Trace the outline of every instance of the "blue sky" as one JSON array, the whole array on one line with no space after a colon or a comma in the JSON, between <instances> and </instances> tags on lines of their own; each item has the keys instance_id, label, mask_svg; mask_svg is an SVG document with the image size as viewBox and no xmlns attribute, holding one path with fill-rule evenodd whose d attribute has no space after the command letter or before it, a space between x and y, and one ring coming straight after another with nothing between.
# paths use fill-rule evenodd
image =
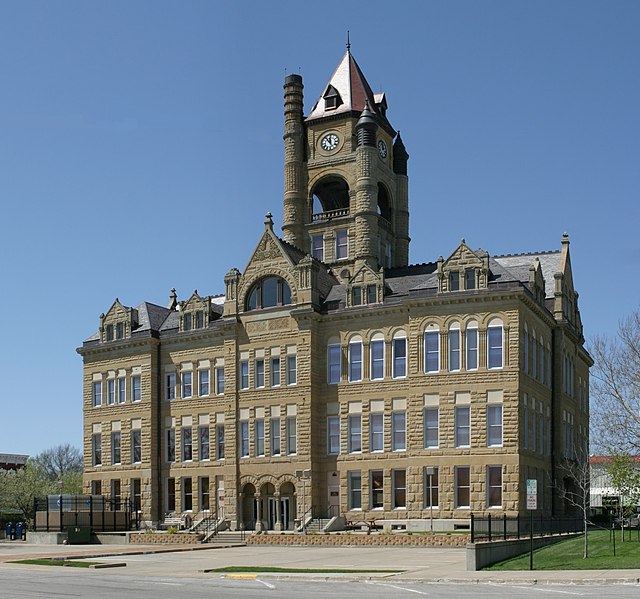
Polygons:
<instances>
[{"instance_id":1,"label":"blue sky","mask_svg":"<svg viewBox=\"0 0 640 599\"><path fill-rule=\"evenodd\" d=\"M183 300L196 288L203 295L223 292L223 275L233 266L243 269L262 231L265 211L271 210L278 230L282 223L283 166L282 127L282 86L285 72L301 72L305 86L305 109L309 111L345 50L346 29L351 31L352 52L374 90L387 92L390 121L401 133L410 156L411 262L426 262L451 253L463 236L469 245L497 254L558 249L565 229L570 235L574 273L586 336L615 333L619 319L638 307L640 295L638 223L640 174L640 2L553 1L285 2L110 1L0 2L0 197L2 201L0 358L5 374L0 397L0 451L33 454L64 441L82 445L81 359L74 350L98 328L99 317L116 298L133 307L144 300L165 305L172 286Z\"/></svg>"}]
</instances>

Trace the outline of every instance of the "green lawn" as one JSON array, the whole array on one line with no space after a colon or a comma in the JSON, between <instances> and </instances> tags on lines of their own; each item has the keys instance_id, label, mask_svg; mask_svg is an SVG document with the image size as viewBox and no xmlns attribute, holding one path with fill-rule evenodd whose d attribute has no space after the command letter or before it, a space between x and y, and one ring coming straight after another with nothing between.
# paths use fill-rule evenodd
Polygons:
<instances>
[{"instance_id":1,"label":"green lawn","mask_svg":"<svg viewBox=\"0 0 640 599\"><path fill-rule=\"evenodd\" d=\"M205 572L240 573L339 573L361 573L365 572L370 573L400 573L404 570L376 569L337 569L293 568L265 567L263 566L231 566L204 570Z\"/></svg>"},{"instance_id":2,"label":"green lawn","mask_svg":"<svg viewBox=\"0 0 640 599\"><path fill-rule=\"evenodd\" d=\"M616 531L616 557L613 556L613 544L610 540L610 531L596 530L588 532L589 550L589 555L588 559L583 559L583 536L563 541L538 549L534 551L533 562L534 570L582 570L640 568L640 543L636 531L632 531L631 540L625 534L625 543L621 541L620 531ZM484 570L529 570L530 554L526 554L489 566Z\"/></svg>"},{"instance_id":3,"label":"green lawn","mask_svg":"<svg viewBox=\"0 0 640 599\"><path fill-rule=\"evenodd\" d=\"M28 564L31 565L58 566L63 566L85 568L89 568L90 566L98 564L99 562L80 561L76 561L57 559L27 559L25 560L18 560L10 563Z\"/></svg>"}]
</instances>

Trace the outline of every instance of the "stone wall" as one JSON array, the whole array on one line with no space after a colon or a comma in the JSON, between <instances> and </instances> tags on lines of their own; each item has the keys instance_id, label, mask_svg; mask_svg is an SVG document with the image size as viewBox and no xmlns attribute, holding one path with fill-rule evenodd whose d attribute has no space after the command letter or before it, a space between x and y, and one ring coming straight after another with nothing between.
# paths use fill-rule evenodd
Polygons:
<instances>
[{"instance_id":1,"label":"stone wall","mask_svg":"<svg viewBox=\"0 0 640 599\"><path fill-rule=\"evenodd\" d=\"M382 534L369 535L363 534L310 534L304 535L280 534L252 535L247 538L247 545L273 545L342 546L411 546L434 547L466 547L470 540L469 534L406 534Z\"/></svg>"},{"instance_id":2,"label":"stone wall","mask_svg":"<svg viewBox=\"0 0 640 599\"><path fill-rule=\"evenodd\" d=\"M200 544L205 536L201 534L181 533L170 534L172 533L155 532L153 533L141 533L131 534L129 537L129 544Z\"/></svg>"}]
</instances>

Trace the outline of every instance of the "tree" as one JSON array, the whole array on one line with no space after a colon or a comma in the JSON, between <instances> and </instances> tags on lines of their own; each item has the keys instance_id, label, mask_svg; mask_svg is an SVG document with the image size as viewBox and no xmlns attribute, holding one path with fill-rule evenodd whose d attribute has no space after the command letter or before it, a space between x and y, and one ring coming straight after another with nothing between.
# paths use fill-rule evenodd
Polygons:
<instances>
[{"instance_id":1,"label":"tree","mask_svg":"<svg viewBox=\"0 0 640 599\"><path fill-rule=\"evenodd\" d=\"M558 467L558 471L562 478L561 483L556 485L562 498L570 505L578 511L581 517L583 525L583 559L588 559L588 527L590 523L589 517L590 509L590 467L588 458L585 451L578 451L572 459L564 460Z\"/></svg>"},{"instance_id":2,"label":"tree","mask_svg":"<svg viewBox=\"0 0 640 599\"><path fill-rule=\"evenodd\" d=\"M635 508L640 500L640 474L632 458L626 454L615 454L608 469L611 481L611 486L619 497L619 517L621 522L622 532L622 540L624 543L624 523L627 516L635 512Z\"/></svg>"},{"instance_id":3,"label":"tree","mask_svg":"<svg viewBox=\"0 0 640 599\"><path fill-rule=\"evenodd\" d=\"M56 487L54 483L43 478L38 467L30 460L25 467L16 471L0 471L0 509L4 511L19 511L22 515L22 519L26 522L30 522L33 517L34 498L45 497L49 494L56 492Z\"/></svg>"},{"instance_id":4,"label":"tree","mask_svg":"<svg viewBox=\"0 0 640 599\"><path fill-rule=\"evenodd\" d=\"M595 434L592 438L607 453L621 452L637 456L640 452L640 308L621 321L616 337L611 339L606 337L596 337L590 347L590 351L595 361L592 384L592 416Z\"/></svg>"},{"instance_id":5,"label":"tree","mask_svg":"<svg viewBox=\"0 0 640 599\"><path fill-rule=\"evenodd\" d=\"M83 456L81 451L68 443L49 448L33 458L33 462L40 470L44 478L52 482L63 481L71 474L81 474L83 471Z\"/></svg>"}]
</instances>

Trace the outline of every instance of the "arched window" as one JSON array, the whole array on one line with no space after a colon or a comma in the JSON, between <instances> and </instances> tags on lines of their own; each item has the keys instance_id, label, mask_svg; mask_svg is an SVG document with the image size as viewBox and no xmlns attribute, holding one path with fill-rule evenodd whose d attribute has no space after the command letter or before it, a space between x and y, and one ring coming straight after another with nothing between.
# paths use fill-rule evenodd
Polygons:
<instances>
[{"instance_id":1,"label":"arched window","mask_svg":"<svg viewBox=\"0 0 640 599\"><path fill-rule=\"evenodd\" d=\"M349 373L349 382L362 381L362 337L356 336L350 339L348 347Z\"/></svg>"},{"instance_id":2,"label":"arched window","mask_svg":"<svg viewBox=\"0 0 640 599\"><path fill-rule=\"evenodd\" d=\"M499 368L503 368L503 325L502 320L498 318L494 318L489 323L487 330L487 367L491 369Z\"/></svg>"},{"instance_id":3,"label":"arched window","mask_svg":"<svg viewBox=\"0 0 640 599\"><path fill-rule=\"evenodd\" d=\"M394 333L392 345L393 359L393 370L392 374L393 378L406 378L407 354L407 340L406 333L403 329Z\"/></svg>"},{"instance_id":4,"label":"arched window","mask_svg":"<svg viewBox=\"0 0 640 599\"><path fill-rule=\"evenodd\" d=\"M476 320L472 320L467 323L466 328L466 370L477 370L478 366L478 324Z\"/></svg>"},{"instance_id":5,"label":"arched window","mask_svg":"<svg viewBox=\"0 0 640 599\"><path fill-rule=\"evenodd\" d=\"M457 321L450 324L448 332L448 345L449 367L449 371L459 371L461 367L460 362L460 325Z\"/></svg>"},{"instance_id":6,"label":"arched window","mask_svg":"<svg viewBox=\"0 0 640 599\"><path fill-rule=\"evenodd\" d=\"M385 362L385 349L384 336L380 333L376 333L371 339L369 347L370 351L370 376L371 380L380 380L384 378Z\"/></svg>"},{"instance_id":7,"label":"arched window","mask_svg":"<svg viewBox=\"0 0 640 599\"><path fill-rule=\"evenodd\" d=\"M248 295L246 306L247 311L281 305L286 305L291 303L291 291L289 285L281 277L275 276L271 276L259 280L252 288Z\"/></svg>"},{"instance_id":8,"label":"arched window","mask_svg":"<svg viewBox=\"0 0 640 599\"><path fill-rule=\"evenodd\" d=\"M425 371L426 373L433 372L438 372L440 368L439 351L439 328L434 324L430 324L427 328L424 335L424 349Z\"/></svg>"}]
</instances>

